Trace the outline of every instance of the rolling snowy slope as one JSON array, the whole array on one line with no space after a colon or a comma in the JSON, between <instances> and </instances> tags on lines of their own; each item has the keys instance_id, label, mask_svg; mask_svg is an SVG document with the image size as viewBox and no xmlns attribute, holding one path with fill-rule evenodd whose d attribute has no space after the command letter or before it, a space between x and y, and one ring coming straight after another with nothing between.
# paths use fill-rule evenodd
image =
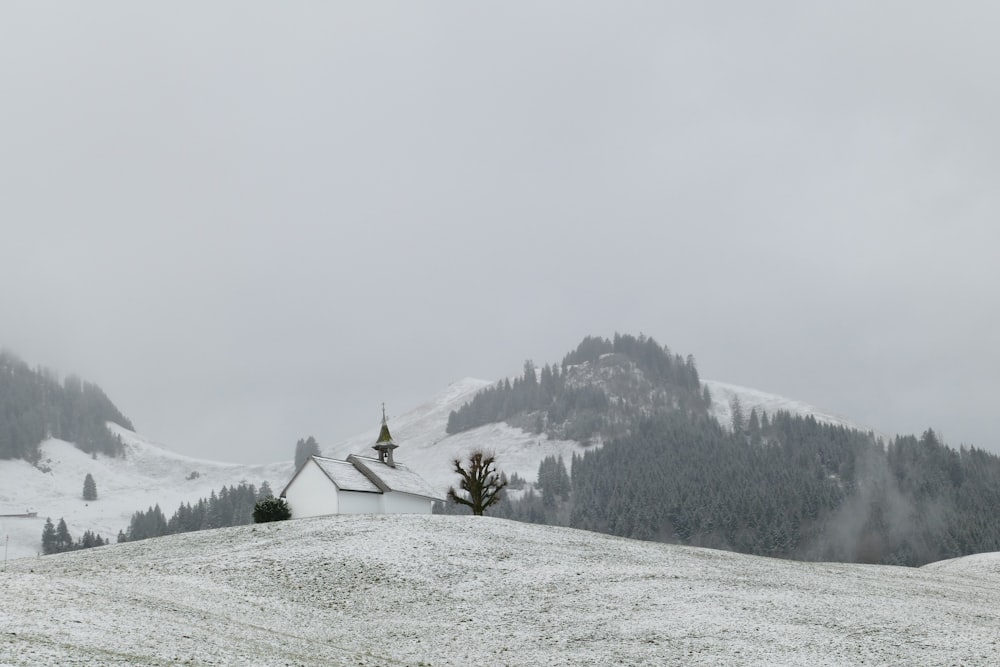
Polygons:
<instances>
[{"instance_id":1,"label":"rolling snowy slope","mask_svg":"<svg viewBox=\"0 0 1000 667\"><path fill-rule=\"evenodd\" d=\"M125 447L125 458L91 457L68 442L52 439L42 444L43 453L39 469L23 461L0 461L0 514L37 511L37 518L0 518L0 536L9 536L9 554L11 558L34 555L40 551L40 539L46 517L65 519L73 537L78 539L85 530L90 530L114 541L119 530L126 529L134 512L158 504L169 518L180 503L196 501L216 490L245 481L259 486L264 480L279 489L291 474L291 461L260 465L243 465L202 460L180 455L150 443L128 430L110 423L113 432L122 437ZM88 473L92 474L97 484L98 500L87 502L82 499L83 480ZM193 471L199 473L195 479L187 479Z\"/></svg>"},{"instance_id":2,"label":"rolling snowy slope","mask_svg":"<svg viewBox=\"0 0 1000 667\"><path fill-rule=\"evenodd\" d=\"M1000 659L995 610L1000 606L1000 554L981 555L921 569L782 561L724 552L628 540L586 532L476 517L398 515L330 517L199 532L11 563L0 575L0 665L33 666L43 664L116 665L206 664L221 665L778 665L988 665Z\"/></svg>"}]
</instances>

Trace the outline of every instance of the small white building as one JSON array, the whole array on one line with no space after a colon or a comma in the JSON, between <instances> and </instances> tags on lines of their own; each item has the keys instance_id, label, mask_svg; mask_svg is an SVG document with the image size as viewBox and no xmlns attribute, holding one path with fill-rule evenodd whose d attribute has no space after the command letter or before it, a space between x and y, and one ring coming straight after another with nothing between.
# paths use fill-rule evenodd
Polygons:
<instances>
[{"instance_id":1,"label":"small white building","mask_svg":"<svg viewBox=\"0 0 1000 667\"><path fill-rule=\"evenodd\" d=\"M430 513L434 500L442 500L432 487L418 474L401 463L394 461L393 452L398 446L393 442L383 409L382 427L374 448L378 453L378 458L351 454L345 461L313 455L302 464L279 495L287 500L293 519L334 514L386 513Z\"/></svg>"}]
</instances>

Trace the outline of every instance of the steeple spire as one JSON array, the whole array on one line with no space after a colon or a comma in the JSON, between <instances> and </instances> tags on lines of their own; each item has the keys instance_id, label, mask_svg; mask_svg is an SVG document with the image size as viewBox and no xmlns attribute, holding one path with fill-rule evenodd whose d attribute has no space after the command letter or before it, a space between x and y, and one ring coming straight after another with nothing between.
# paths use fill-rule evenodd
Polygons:
<instances>
[{"instance_id":1,"label":"steeple spire","mask_svg":"<svg viewBox=\"0 0 1000 667\"><path fill-rule=\"evenodd\" d=\"M393 441L387 422L387 418L385 408L384 402L382 405L382 419L380 433L373 447L379 454L379 461L395 468L393 460L393 450L398 447Z\"/></svg>"}]
</instances>

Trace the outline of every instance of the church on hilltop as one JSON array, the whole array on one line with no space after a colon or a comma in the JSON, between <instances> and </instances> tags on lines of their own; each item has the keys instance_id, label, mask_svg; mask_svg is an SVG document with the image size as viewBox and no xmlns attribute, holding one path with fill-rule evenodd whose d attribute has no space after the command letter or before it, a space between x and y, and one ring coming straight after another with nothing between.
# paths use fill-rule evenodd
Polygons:
<instances>
[{"instance_id":1,"label":"church on hilltop","mask_svg":"<svg viewBox=\"0 0 1000 667\"><path fill-rule=\"evenodd\" d=\"M313 455L302 464L279 495L288 502L293 519L336 514L362 514L431 513L433 501L442 500L434 489L414 471L394 459L394 450L398 448L390 434L384 407L380 432L374 446L378 457L350 454L345 461Z\"/></svg>"}]
</instances>

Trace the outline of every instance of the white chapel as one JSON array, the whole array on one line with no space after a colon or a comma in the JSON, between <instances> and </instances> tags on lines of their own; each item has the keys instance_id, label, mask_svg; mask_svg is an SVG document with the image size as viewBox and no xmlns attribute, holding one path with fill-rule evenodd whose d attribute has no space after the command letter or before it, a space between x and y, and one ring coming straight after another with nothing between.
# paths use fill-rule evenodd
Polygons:
<instances>
[{"instance_id":1,"label":"white chapel","mask_svg":"<svg viewBox=\"0 0 1000 667\"><path fill-rule=\"evenodd\" d=\"M377 453L377 457L350 454L345 461L313 455L302 464L280 494L288 503L293 519L334 514L350 514L431 513L433 501L442 500L433 487L414 471L394 459L393 451L397 448L390 433L384 409L380 433L373 447Z\"/></svg>"}]
</instances>

